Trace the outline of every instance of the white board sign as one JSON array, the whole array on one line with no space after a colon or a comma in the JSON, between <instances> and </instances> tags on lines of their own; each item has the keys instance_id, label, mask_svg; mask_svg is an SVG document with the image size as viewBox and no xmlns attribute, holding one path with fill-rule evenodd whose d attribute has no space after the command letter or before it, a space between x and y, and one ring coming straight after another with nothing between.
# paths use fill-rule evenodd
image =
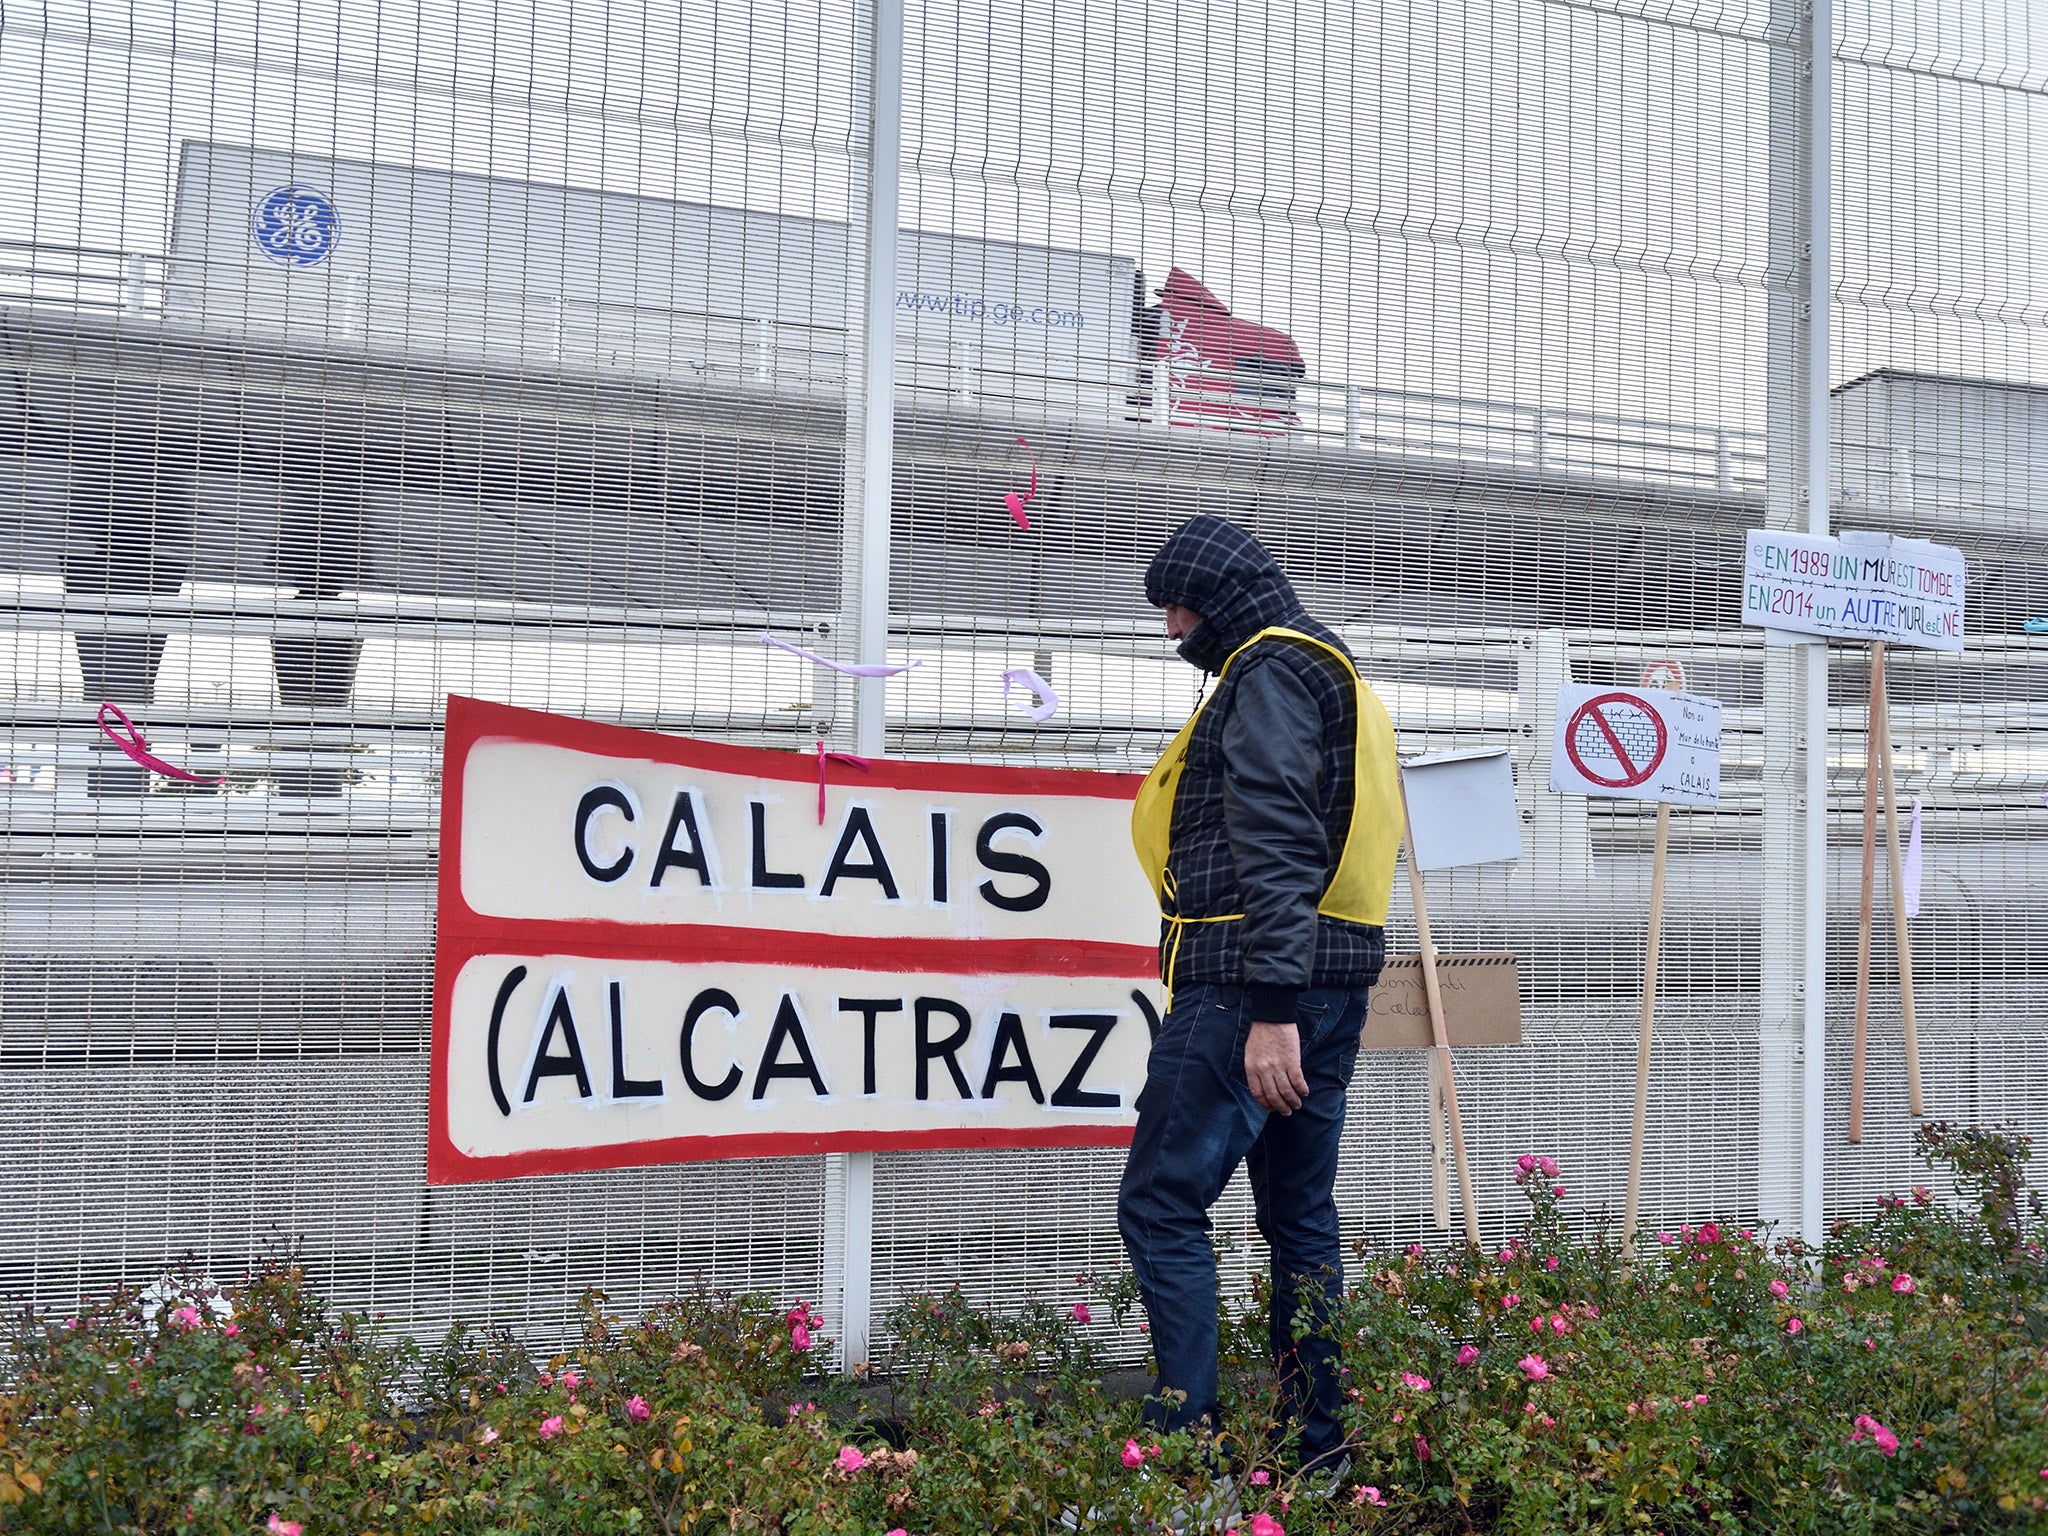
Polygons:
<instances>
[{"instance_id":1,"label":"white board sign","mask_svg":"<svg viewBox=\"0 0 2048 1536\"><path fill-rule=\"evenodd\" d=\"M1961 551L1927 541L1851 530L1833 538L1772 530L1754 529L1747 532L1742 622L1772 631L1863 640L1956 652L1964 650L1966 567Z\"/></svg>"},{"instance_id":2,"label":"white board sign","mask_svg":"<svg viewBox=\"0 0 2048 1536\"><path fill-rule=\"evenodd\" d=\"M1424 871L1514 860L1522 856L1521 827L1508 748L1498 747L1440 753L1410 759L1400 765L1409 826L1410 861L1414 869Z\"/></svg>"},{"instance_id":3,"label":"white board sign","mask_svg":"<svg viewBox=\"0 0 2048 1536\"><path fill-rule=\"evenodd\" d=\"M1568 683L1558 690L1551 756L1550 789L1555 792L1633 799L1694 806L1714 806L1719 798L1721 705L1712 698L1659 688L1620 688Z\"/></svg>"},{"instance_id":4,"label":"white board sign","mask_svg":"<svg viewBox=\"0 0 2048 1536\"><path fill-rule=\"evenodd\" d=\"M1157 906L1132 849L1128 825L1139 776L878 760L868 763L692 740L469 700L449 699L445 755L428 1148L429 1181L447 1183L658 1162L849 1150L1127 1144L1159 1009Z\"/></svg>"}]
</instances>

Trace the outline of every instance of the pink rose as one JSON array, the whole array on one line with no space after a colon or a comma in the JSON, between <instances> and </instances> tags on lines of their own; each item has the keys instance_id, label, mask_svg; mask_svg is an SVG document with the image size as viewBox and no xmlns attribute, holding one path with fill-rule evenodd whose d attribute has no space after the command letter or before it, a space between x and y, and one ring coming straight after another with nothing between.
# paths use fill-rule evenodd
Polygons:
<instances>
[{"instance_id":1,"label":"pink rose","mask_svg":"<svg viewBox=\"0 0 2048 1536\"><path fill-rule=\"evenodd\" d=\"M1740 1237L1745 1240L1753 1239L1755 1236L1754 1229L1742 1228L1739 1233Z\"/></svg>"},{"instance_id":2,"label":"pink rose","mask_svg":"<svg viewBox=\"0 0 2048 1536\"><path fill-rule=\"evenodd\" d=\"M1805 1329L1801 1320L1796 1316L1789 1319L1786 1325L1786 1332L1790 1335L1797 1335Z\"/></svg>"},{"instance_id":3,"label":"pink rose","mask_svg":"<svg viewBox=\"0 0 2048 1536\"><path fill-rule=\"evenodd\" d=\"M269 1517L266 1529L278 1536L302 1536L303 1527L301 1522L285 1520L273 1512Z\"/></svg>"},{"instance_id":4,"label":"pink rose","mask_svg":"<svg viewBox=\"0 0 2048 1536\"><path fill-rule=\"evenodd\" d=\"M549 1440L562 1433L565 1427L564 1417L558 1414L544 1419L539 1427L540 1439Z\"/></svg>"},{"instance_id":5,"label":"pink rose","mask_svg":"<svg viewBox=\"0 0 2048 1536\"><path fill-rule=\"evenodd\" d=\"M1517 1159L1516 1164L1518 1171L1525 1176L1532 1174L1538 1165L1535 1156L1528 1154L1524 1154Z\"/></svg>"},{"instance_id":6,"label":"pink rose","mask_svg":"<svg viewBox=\"0 0 2048 1536\"><path fill-rule=\"evenodd\" d=\"M1410 1244L1406 1251L1407 1258L1418 1259L1424 1257L1424 1250L1421 1244Z\"/></svg>"},{"instance_id":7,"label":"pink rose","mask_svg":"<svg viewBox=\"0 0 2048 1536\"><path fill-rule=\"evenodd\" d=\"M480 1444L489 1444L494 1443L501 1438L500 1433L496 1428L487 1426L480 1436Z\"/></svg>"},{"instance_id":8,"label":"pink rose","mask_svg":"<svg viewBox=\"0 0 2048 1536\"><path fill-rule=\"evenodd\" d=\"M1431 1390L1431 1383L1428 1378L1414 1373L1404 1371L1400 1376L1404 1385L1419 1392L1426 1392Z\"/></svg>"},{"instance_id":9,"label":"pink rose","mask_svg":"<svg viewBox=\"0 0 2048 1536\"><path fill-rule=\"evenodd\" d=\"M1931 1203L1933 1198L1931 1191L1926 1186L1914 1186L1911 1191L1912 1197L1916 1203L1924 1205Z\"/></svg>"},{"instance_id":10,"label":"pink rose","mask_svg":"<svg viewBox=\"0 0 2048 1536\"><path fill-rule=\"evenodd\" d=\"M1511 1293L1502 1297L1501 1304L1503 1310L1512 1310L1520 1301L1519 1294Z\"/></svg>"},{"instance_id":11,"label":"pink rose","mask_svg":"<svg viewBox=\"0 0 2048 1536\"><path fill-rule=\"evenodd\" d=\"M1284 1526L1264 1512L1258 1512L1253 1515L1248 1528L1251 1536L1285 1536Z\"/></svg>"},{"instance_id":12,"label":"pink rose","mask_svg":"<svg viewBox=\"0 0 2048 1536\"><path fill-rule=\"evenodd\" d=\"M627 1400L625 1406L630 1420L636 1423L646 1423L651 1416L651 1409L642 1396L636 1394Z\"/></svg>"},{"instance_id":13,"label":"pink rose","mask_svg":"<svg viewBox=\"0 0 2048 1536\"><path fill-rule=\"evenodd\" d=\"M1457 1356L1457 1364L1462 1367L1468 1367L1472 1365L1479 1359L1480 1351L1476 1346L1468 1344L1461 1347Z\"/></svg>"},{"instance_id":14,"label":"pink rose","mask_svg":"<svg viewBox=\"0 0 2048 1536\"><path fill-rule=\"evenodd\" d=\"M1892 1283L1892 1289L1894 1293L1912 1295L1916 1289L1916 1283L1910 1275L1901 1273L1895 1276Z\"/></svg>"},{"instance_id":15,"label":"pink rose","mask_svg":"<svg viewBox=\"0 0 2048 1536\"><path fill-rule=\"evenodd\" d=\"M1075 1303L1071 1309L1070 1314L1074 1322L1080 1325L1088 1325L1092 1320L1092 1315L1088 1306L1084 1303Z\"/></svg>"},{"instance_id":16,"label":"pink rose","mask_svg":"<svg viewBox=\"0 0 2048 1536\"><path fill-rule=\"evenodd\" d=\"M849 1475L860 1471L867 1466L868 1460L858 1448L848 1445L841 1448L834 1461L835 1468L841 1472Z\"/></svg>"},{"instance_id":17,"label":"pink rose","mask_svg":"<svg viewBox=\"0 0 2048 1536\"><path fill-rule=\"evenodd\" d=\"M1698 1233L1699 1240L1702 1244L1709 1245L1717 1244L1721 1239L1721 1232L1717 1224L1708 1221L1700 1227Z\"/></svg>"},{"instance_id":18,"label":"pink rose","mask_svg":"<svg viewBox=\"0 0 2048 1536\"><path fill-rule=\"evenodd\" d=\"M1142 1465L1145 1458L1142 1450L1135 1439L1127 1439L1121 1453L1121 1461L1126 1468L1135 1469Z\"/></svg>"},{"instance_id":19,"label":"pink rose","mask_svg":"<svg viewBox=\"0 0 2048 1536\"><path fill-rule=\"evenodd\" d=\"M1704 1406L1709 1400L1708 1395L1704 1393L1698 1393L1693 1399L1694 1406Z\"/></svg>"},{"instance_id":20,"label":"pink rose","mask_svg":"<svg viewBox=\"0 0 2048 1536\"><path fill-rule=\"evenodd\" d=\"M233 1338L238 1336L241 1330L238 1323L230 1322L223 1329L224 1337Z\"/></svg>"},{"instance_id":21,"label":"pink rose","mask_svg":"<svg viewBox=\"0 0 2048 1536\"><path fill-rule=\"evenodd\" d=\"M812 1336L806 1323L799 1322L791 1325L791 1341L793 1349L797 1352L808 1352L812 1346Z\"/></svg>"},{"instance_id":22,"label":"pink rose","mask_svg":"<svg viewBox=\"0 0 2048 1536\"><path fill-rule=\"evenodd\" d=\"M1497 1262L1505 1265L1513 1262L1515 1255L1511 1249L1503 1248L1497 1255Z\"/></svg>"},{"instance_id":23,"label":"pink rose","mask_svg":"<svg viewBox=\"0 0 2048 1536\"><path fill-rule=\"evenodd\" d=\"M1546 1258L1546 1270L1554 1272L1559 1268L1560 1262L1559 1258L1553 1255Z\"/></svg>"},{"instance_id":24,"label":"pink rose","mask_svg":"<svg viewBox=\"0 0 2048 1536\"><path fill-rule=\"evenodd\" d=\"M1532 1353L1524 1357L1518 1362L1518 1366L1529 1381L1534 1382L1548 1379L1552 1373L1550 1368L1541 1356Z\"/></svg>"},{"instance_id":25,"label":"pink rose","mask_svg":"<svg viewBox=\"0 0 2048 1536\"><path fill-rule=\"evenodd\" d=\"M1769 1284L1769 1291L1773 1296L1781 1299L1786 1297L1789 1293L1789 1288L1783 1280L1774 1279Z\"/></svg>"},{"instance_id":26,"label":"pink rose","mask_svg":"<svg viewBox=\"0 0 2048 1536\"><path fill-rule=\"evenodd\" d=\"M560 1378L560 1385L566 1390L573 1393L582 1385L581 1378L573 1371L566 1371Z\"/></svg>"},{"instance_id":27,"label":"pink rose","mask_svg":"<svg viewBox=\"0 0 2048 1536\"><path fill-rule=\"evenodd\" d=\"M1565 1197L1567 1192L1565 1186L1559 1184L1553 1187L1552 1193L1555 1198L1561 1199Z\"/></svg>"},{"instance_id":28,"label":"pink rose","mask_svg":"<svg viewBox=\"0 0 2048 1536\"><path fill-rule=\"evenodd\" d=\"M189 1331L200 1326L200 1315L195 1307L187 1305L174 1310L170 1315L168 1320L171 1325L181 1331Z\"/></svg>"},{"instance_id":29,"label":"pink rose","mask_svg":"<svg viewBox=\"0 0 2048 1536\"><path fill-rule=\"evenodd\" d=\"M1554 1179L1559 1175L1560 1169L1555 1159L1549 1156L1543 1156L1538 1159L1538 1166L1546 1178Z\"/></svg>"},{"instance_id":30,"label":"pink rose","mask_svg":"<svg viewBox=\"0 0 2048 1536\"><path fill-rule=\"evenodd\" d=\"M1268 1486L1271 1482L1270 1472L1260 1469L1253 1472L1250 1476L1249 1480L1252 1485L1259 1486Z\"/></svg>"},{"instance_id":31,"label":"pink rose","mask_svg":"<svg viewBox=\"0 0 2048 1536\"><path fill-rule=\"evenodd\" d=\"M1851 1438L1851 1442L1859 1441L1868 1435L1882 1454L1887 1457L1896 1456L1900 1442L1894 1432L1870 1415L1865 1414L1855 1417Z\"/></svg>"},{"instance_id":32,"label":"pink rose","mask_svg":"<svg viewBox=\"0 0 2048 1536\"><path fill-rule=\"evenodd\" d=\"M1352 1502L1356 1505L1367 1505L1375 1507L1385 1507L1387 1502L1378 1487L1370 1485L1363 1485L1354 1490ZM2048 1478L2048 1468L2044 1468L2042 1474L2043 1478Z\"/></svg>"},{"instance_id":33,"label":"pink rose","mask_svg":"<svg viewBox=\"0 0 2048 1536\"><path fill-rule=\"evenodd\" d=\"M1656 1234L1657 1240L1660 1244L1669 1245L1676 1241L1675 1235L1667 1231L1661 1231Z\"/></svg>"},{"instance_id":34,"label":"pink rose","mask_svg":"<svg viewBox=\"0 0 2048 1536\"><path fill-rule=\"evenodd\" d=\"M1426 1461L1431 1459L1431 1449L1427 1440L1423 1435L1419 1434L1415 1438L1414 1445L1415 1451L1419 1459Z\"/></svg>"}]
</instances>

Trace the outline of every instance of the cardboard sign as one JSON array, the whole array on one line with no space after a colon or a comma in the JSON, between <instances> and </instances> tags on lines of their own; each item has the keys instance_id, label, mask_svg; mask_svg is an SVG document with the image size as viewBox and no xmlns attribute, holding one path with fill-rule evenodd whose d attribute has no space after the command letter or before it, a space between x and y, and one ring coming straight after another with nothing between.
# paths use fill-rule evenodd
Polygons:
<instances>
[{"instance_id":1,"label":"cardboard sign","mask_svg":"<svg viewBox=\"0 0 2048 1536\"><path fill-rule=\"evenodd\" d=\"M1742 621L1777 632L1868 640L1955 652L1964 650L1966 569L1963 555L1955 548L1880 533L1847 531L1834 538L1755 528L1747 533Z\"/></svg>"},{"instance_id":2,"label":"cardboard sign","mask_svg":"<svg viewBox=\"0 0 2048 1536\"><path fill-rule=\"evenodd\" d=\"M1507 1046L1521 1043L1518 963L1512 954L1439 954L1436 961L1448 1040L1451 1046ZM1419 955L1390 956L1372 993L1361 1043L1366 1050L1419 1049L1434 1045Z\"/></svg>"},{"instance_id":3,"label":"cardboard sign","mask_svg":"<svg viewBox=\"0 0 2048 1536\"><path fill-rule=\"evenodd\" d=\"M1721 706L1716 699L1659 688L1626 689L1567 683L1558 690L1551 756L1551 791L1711 807L1719 798Z\"/></svg>"},{"instance_id":4,"label":"cardboard sign","mask_svg":"<svg viewBox=\"0 0 2048 1536\"><path fill-rule=\"evenodd\" d=\"M1423 871L1519 859L1522 851L1520 815L1515 796L1509 748L1497 747L1438 753L1407 760L1400 767L1407 810L1411 865Z\"/></svg>"},{"instance_id":5,"label":"cardboard sign","mask_svg":"<svg viewBox=\"0 0 2048 1536\"><path fill-rule=\"evenodd\" d=\"M838 1150L1127 1143L1158 1009L1156 906L1131 849L1128 822L1138 776L881 761L865 770L828 762L822 822L815 755L725 746L451 697L446 737L428 1170L435 1183L658 1162Z\"/></svg>"}]
</instances>

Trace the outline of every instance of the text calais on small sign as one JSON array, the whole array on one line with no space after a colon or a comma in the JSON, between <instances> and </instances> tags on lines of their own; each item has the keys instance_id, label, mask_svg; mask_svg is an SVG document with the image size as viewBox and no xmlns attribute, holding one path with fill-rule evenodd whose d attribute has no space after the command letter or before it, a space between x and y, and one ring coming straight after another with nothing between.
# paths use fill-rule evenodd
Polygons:
<instances>
[{"instance_id":1,"label":"text calais on small sign","mask_svg":"<svg viewBox=\"0 0 2048 1536\"><path fill-rule=\"evenodd\" d=\"M1551 756L1551 791L1707 807L1719 801L1721 708L1718 700L1665 688L1619 688L1567 683L1558 690Z\"/></svg>"},{"instance_id":2,"label":"text calais on small sign","mask_svg":"<svg viewBox=\"0 0 2048 1536\"><path fill-rule=\"evenodd\" d=\"M876 761L863 773L830 764L821 823L816 756L687 740L462 699L450 699L444 787L428 1175L444 1183L653 1162L787 1153L967 1146L1110 1145L1127 1142L1157 1013L1156 907L1129 847L1128 824L1136 776Z\"/></svg>"}]
</instances>

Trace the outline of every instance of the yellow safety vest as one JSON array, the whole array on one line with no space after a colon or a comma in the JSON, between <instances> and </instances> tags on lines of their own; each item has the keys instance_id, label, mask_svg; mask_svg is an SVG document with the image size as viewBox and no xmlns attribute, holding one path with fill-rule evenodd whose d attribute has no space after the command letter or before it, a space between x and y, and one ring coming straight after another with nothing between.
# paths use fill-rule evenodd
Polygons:
<instances>
[{"instance_id":1,"label":"yellow safety vest","mask_svg":"<svg viewBox=\"0 0 2048 1536\"><path fill-rule=\"evenodd\" d=\"M1404 824L1393 727L1385 709L1343 650L1306 633L1279 626L1266 628L1232 652L1219 673L1219 680L1240 654L1259 641L1277 637L1321 649L1339 660L1354 681L1357 719L1353 808L1344 848L1316 910L1323 915L1364 925L1384 926L1388 914L1393 876ZM1192 733L1202 713L1199 709L1174 738L1141 785L1133 808L1132 829L1137 855L1171 930L1164 982L1170 999L1181 933L1186 924L1241 921L1244 913L1191 918L1167 909L1176 904L1169 848L1174 804Z\"/></svg>"}]
</instances>

